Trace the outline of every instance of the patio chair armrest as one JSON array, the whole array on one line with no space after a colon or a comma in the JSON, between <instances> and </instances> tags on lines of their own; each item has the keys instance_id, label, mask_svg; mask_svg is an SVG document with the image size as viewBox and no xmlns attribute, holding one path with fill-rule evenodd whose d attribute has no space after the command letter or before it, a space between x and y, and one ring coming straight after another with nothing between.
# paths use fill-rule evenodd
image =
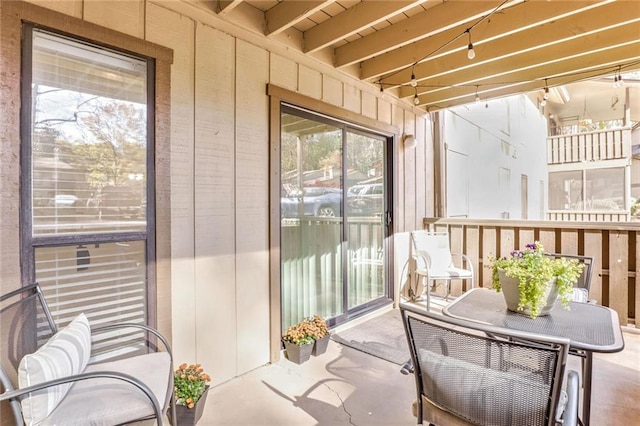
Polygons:
<instances>
[{"instance_id":1,"label":"patio chair armrest","mask_svg":"<svg viewBox=\"0 0 640 426\"><path fill-rule=\"evenodd\" d=\"M578 410L579 390L580 386L579 381L579 374L575 371L571 370L568 372L566 390L568 399L565 407L562 419L562 426L574 426L578 425Z\"/></svg>"},{"instance_id":2,"label":"patio chair armrest","mask_svg":"<svg viewBox=\"0 0 640 426\"><path fill-rule=\"evenodd\" d=\"M124 373L112 371L96 371L94 372L78 374L43 382L38 384L15 390L9 390L0 395L0 401L11 400L17 401L29 393L55 386L68 383L73 383L84 380L100 378L104 378L120 380L128 383L138 388L149 400L155 413L158 424L158 426L162 426L162 410L157 399L149 387L139 380L132 376Z\"/></svg>"},{"instance_id":3,"label":"patio chair armrest","mask_svg":"<svg viewBox=\"0 0 640 426\"><path fill-rule=\"evenodd\" d=\"M431 265L431 260L428 255L429 254L417 253L413 253L412 256L416 261L416 265L419 270L420 268L420 264L422 264L418 261L421 261L424 266L427 270L430 269Z\"/></svg>"},{"instance_id":4,"label":"patio chair armrest","mask_svg":"<svg viewBox=\"0 0 640 426\"><path fill-rule=\"evenodd\" d=\"M465 262L467 266L466 270L467 268L473 272L473 266L469 257L468 256L468 255L461 253L451 253L452 257L455 256L461 257L464 263Z\"/></svg>"},{"instance_id":5,"label":"patio chair armrest","mask_svg":"<svg viewBox=\"0 0 640 426\"><path fill-rule=\"evenodd\" d=\"M109 324L92 328L92 334L95 332L101 332L115 329L126 328L135 328L140 329L149 333L153 335L159 339L163 344L170 357L171 361L171 365L173 365L173 361L172 352L171 348L166 338L157 330L151 327L142 324L132 323L117 323L113 324Z\"/></svg>"}]
</instances>

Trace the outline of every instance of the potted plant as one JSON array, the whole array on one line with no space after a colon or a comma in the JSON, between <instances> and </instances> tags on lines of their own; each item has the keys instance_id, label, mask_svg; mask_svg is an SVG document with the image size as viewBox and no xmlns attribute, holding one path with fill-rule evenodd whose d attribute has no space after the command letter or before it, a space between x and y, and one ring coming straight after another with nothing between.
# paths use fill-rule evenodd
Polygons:
<instances>
[{"instance_id":1,"label":"potted plant","mask_svg":"<svg viewBox=\"0 0 640 426\"><path fill-rule=\"evenodd\" d=\"M328 329L327 323L321 316L316 315L306 320L311 324L312 335L314 339L314 345L312 353L315 357L324 353L325 353L327 349L330 336Z\"/></svg>"},{"instance_id":2,"label":"potted plant","mask_svg":"<svg viewBox=\"0 0 640 426\"><path fill-rule=\"evenodd\" d=\"M287 358L291 361L300 364L306 361L310 358L314 344L314 333L313 326L306 319L300 322L291 326L286 329L282 339L285 346Z\"/></svg>"},{"instance_id":3,"label":"potted plant","mask_svg":"<svg viewBox=\"0 0 640 426\"><path fill-rule=\"evenodd\" d=\"M512 251L509 257L496 258L490 257L490 263L488 267L492 269L492 278L493 288L498 292L502 291L509 310L530 315L531 319L548 313L558 297L563 307L567 309L573 293L573 287L579 278L584 266L577 259L553 258L545 254L542 244L537 241L526 245L525 250L518 250Z\"/></svg>"},{"instance_id":4,"label":"potted plant","mask_svg":"<svg viewBox=\"0 0 640 426\"><path fill-rule=\"evenodd\" d=\"M205 373L200 364L194 364L188 365L183 362L174 373L174 402L176 405L176 422L173 421L171 410L168 410L168 414L169 420L172 425L195 425L202 415L209 386L207 384L211 379L209 375Z\"/></svg>"}]
</instances>

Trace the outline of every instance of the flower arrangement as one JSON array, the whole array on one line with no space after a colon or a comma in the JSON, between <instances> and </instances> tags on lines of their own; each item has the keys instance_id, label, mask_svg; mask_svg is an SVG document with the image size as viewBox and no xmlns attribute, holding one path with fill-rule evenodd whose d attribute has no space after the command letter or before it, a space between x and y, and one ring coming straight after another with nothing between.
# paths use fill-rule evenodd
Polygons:
<instances>
[{"instance_id":1,"label":"flower arrangement","mask_svg":"<svg viewBox=\"0 0 640 426\"><path fill-rule=\"evenodd\" d=\"M492 269L492 279L493 287L497 292L501 291L501 285L498 271L502 271L507 276L519 280L519 299L518 310L522 311L526 306L530 309L532 318L537 317L545 304L548 286L555 283L562 306L567 309L573 293L573 285L577 282L584 267L577 259L555 258L546 255L541 242L537 241L526 245L525 250L518 250L512 251L509 257L496 258L490 257L490 263L488 267Z\"/></svg>"},{"instance_id":2,"label":"flower arrangement","mask_svg":"<svg viewBox=\"0 0 640 426\"><path fill-rule=\"evenodd\" d=\"M284 341L300 346L313 343L315 330L311 323L305 320L304 320L296 324L289 326L285 331L283 338Z\"/></svg>"},{"instance_id":3,"label":"flower arrangement","mask_svg":"<svg viewBox=\"0 0 640 426\"><path fill-rule=\"evenodd\" d=\"M321 317L316 315L306 320L311 324L312 335L315 340L317 340L323 337L328 334L328 327L326 321Z\"/></svg>"},{"instance_id":4,"label":"flower arrangement","mask_svg":"<svg viewBox=\"0 0 640 426\"><path fill-rule=\"evenodd\" d=\"M207 384L211 379L209 375L205 373L200 364L195 364L189 365L183 363L175 370L174 377L175 400L177 405L183 405L190 409L194 407L196 403L205 392Z\"/></svg>"},{"instance_id":5,"label":"flower arrangement","mask_svg":"<svg viewBox=\"0 0 640 426\"><path fill-rule=\"evenodd\" d=\"M287 328L283 336L283 340L287 342L292 343L299 346L312 343L328 334L328 327L325 321L322 317L316 315L312 317L304 319L298 323Z\"/></svg>"}]
</instances>

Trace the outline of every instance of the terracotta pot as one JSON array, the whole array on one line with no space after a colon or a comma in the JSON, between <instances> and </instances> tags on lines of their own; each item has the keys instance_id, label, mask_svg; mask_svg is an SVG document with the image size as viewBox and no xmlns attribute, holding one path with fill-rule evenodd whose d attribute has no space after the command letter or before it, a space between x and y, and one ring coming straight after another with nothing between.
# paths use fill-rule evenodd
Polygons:
<instances>
[{"instance_id":1,"label":"terracotta pot","mask_svg":"<svg viewBox=\"0 0 640 426\"><path fill-rule=\"evenodd\" d=\"M498 270L500 283L507 307L508 310L525 315L531 316L531 305L525 305L522 310L518 310L519 298L519 280L508 276L501 270ZM545 298L546 303L542 308L538 316L544 316L549 314L557 299L558 294L558 290L555 284L555 278L553 278L547 287L547 290Z\"/></svg>"},{"instance_id":2,"label":"terracotta pot","mask_svg":"<svg viewBox=\"0 0 640 426\"><path fill-rule=\"evenodd\" d=\"M316 356L320 355L326 352L330 338L330 334L327 334L321 338L314 341L314 345L312 353L315 357Z\"/></svg>"},{"instance_id":3,"label":"terracotta pot","mask_svg":"<svg viewBox=\"0 0 640 426\"><path fill-rule=\"evenodd\" d=\"M170 424L176 426L194 426L202 416L209 388L209 386L206 386L204 393L197 401L194 408L189 408L183 405L176 405L176 415L177 423L173 421L171 407L167 412L167 414Z\"/></svg>"},{"instance_id":4,"label":"terracotta pot","mask_svg":"<svg viewBox=\"0 0 640 426\"><path fill-rule=\"evenodd\" d=\"M287 359L297 364L301 364L309 360L314 346L314 341L308 344L302 345L298 345L285 341L284 342L286 353Z\"/></svg>"}]
</instances>

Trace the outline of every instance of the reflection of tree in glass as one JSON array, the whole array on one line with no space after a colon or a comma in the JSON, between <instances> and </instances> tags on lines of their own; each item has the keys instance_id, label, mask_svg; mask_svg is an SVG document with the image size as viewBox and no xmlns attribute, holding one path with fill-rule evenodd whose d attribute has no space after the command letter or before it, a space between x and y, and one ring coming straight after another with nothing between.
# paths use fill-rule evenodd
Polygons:
<instances>
[{"instance_id":1,"label":"reflection of tree in glass","mask_svg":"<svg viewBox=\"0 0 640 426\"><path fill-rule=\"evenodd\" d=\"M90 140L84 143L74 144L71 148L74 160L83 163L89 173L89 182L91 187L100 187L106 185L118 186L129 181L129 174L144 172L146 163L146 122L144 109L137 108L131 104L114 101L103 102L96 102L95 108L92 113L79 115L78 125L88 131Z\"/></svg>"},{"instance_id":2,"label":"reflection of tree in glass","mask_svg":"<svg viewBox=\"0 0 640 426\"><path fill-rule=\"evenodd\" d=\"M383 158L384 143L380 140L371 138L371 137L350 133L349 136L347 152L347 163L349 167L366 174L369 170L380 166Z\"/></svg>"},{"instance_id":3,"label":"reflection of tree in glass","mask_svg":"<svg viewBox=\"0 0 640 426\"><path fill-rule=\"evenodd\" d=\"M322 169L331 166L340 168L342 159L341 140L341 131L333 131L332 132L301 136L300 139L302 151L302 164L305 171ZM364 173L378 165L383 157L384 144L379 140L356 134L350 134L347 152L347 164ZM295 134L283 133L281 139L281 167L283 174L297 169L298 139Z\"/></svg>"}]
</instances>

